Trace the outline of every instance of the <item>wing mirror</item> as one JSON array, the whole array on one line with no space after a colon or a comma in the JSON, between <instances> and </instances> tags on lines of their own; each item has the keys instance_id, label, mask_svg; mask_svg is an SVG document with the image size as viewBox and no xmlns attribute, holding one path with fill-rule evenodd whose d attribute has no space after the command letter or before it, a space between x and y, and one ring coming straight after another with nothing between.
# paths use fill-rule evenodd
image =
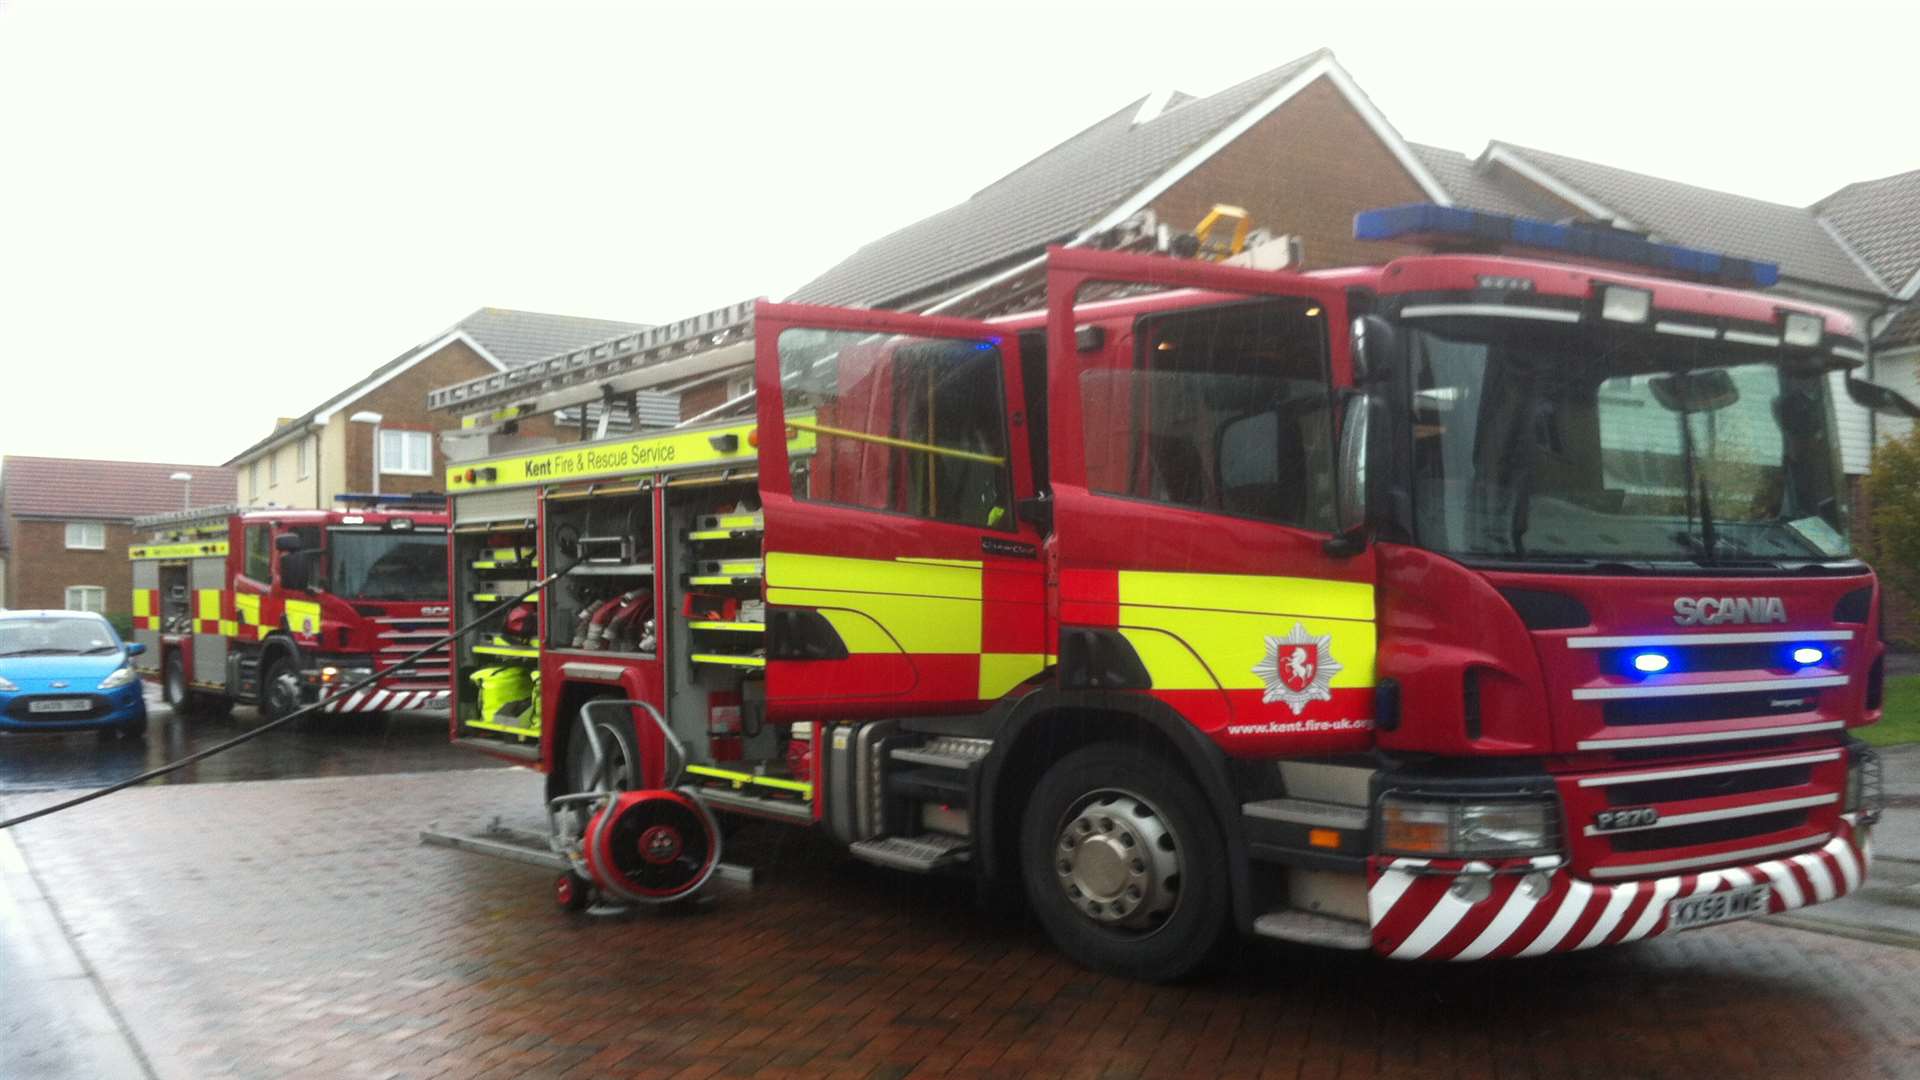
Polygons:
<instances>
[{"instance_id":1,"label":"wing mirror","mask_svg":"<svg viewBox=\"0 0 1920 1080\"><path fill-rule=\"evenodd\" d=\"M275 548L279 551L285 553L298 552L302 550L302 542L298 534L293 532L281 533L275 540Z\"/></svg>"},{"instance_id":2,"label":"wing mirror","mask_svg":"<svg viewBox=\"0 0 1920 1080\"><path fill-rule=\"evenodd\" d=\"M1354 384L1362 386L1387 378L1392 370L1392 359L1397 347L1397 332L1395 326L1380 315L1367 314L1354 318L1351 325L1351 352Z\"/></svg>"},{"instance_id":3,"label":"wing mirror","mask_svg":"<svg viewBox=\"0 0 1920 1080\"><path fill-rule=\"evenodd\" d=\"M1872 411L1886 415L1911 419L1920 419L1920 406L1896 391L1876 383L1849 376L1846 380L1846 389L1849 397L1857 404Z\"/></svg>"},{"instance_id":4,"label":"wing mirror","mask_svg":"<svg viewBox=\"0 0 1920 1080\"><path fill-rule=\"evenodd\" d=\"M1351 392L1345 397L1338 448L1335 535L1327 542L1326 549L1329 556L1342 557L1358 554L1367 547L1369 530L1368 465L1371 419L1375 400L1372 395L1362 392Z\"/></svg>"},{"instance_id":5,"label":"wing mirror","mask_svg":"<svg viewBox=\"0 0 1920 1080\"><path fill-rule=\"evenodd\" d=\"M311 583L311 564L306 553L298 551L288 551L283 547L280 562L280 579L282 588L295 591L309 591Z\"/></svg>"}]
</instances>

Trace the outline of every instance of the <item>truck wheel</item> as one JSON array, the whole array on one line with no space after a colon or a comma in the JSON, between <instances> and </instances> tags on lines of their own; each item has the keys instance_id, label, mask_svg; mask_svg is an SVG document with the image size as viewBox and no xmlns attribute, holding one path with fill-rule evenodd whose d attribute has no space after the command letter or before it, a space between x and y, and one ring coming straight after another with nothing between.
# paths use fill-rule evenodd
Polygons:
<instances>
[{"instance_id":1,"label":"truck wheel","mask_svg":"<svg viewBox=\"0 0 1920 1080\"><path fill-rule=\"evenodd\" d=\"M193 695L187 680L183 655L177 651L168 654L165 665L162 688L164 699L177 717L187 716L192 710Z\"/></svg>"},{"instance_id":2,"label":"truck wheel","mask_svg":"<svg viewBox=\"0 0 1920 1080\"><path fill-rule=\"evenodd\" d=\"M269 721L277 721L294 712L302 705L298 672L290 657L281 654L268 666L260 688L260 709Z\"/></svg>"},{"instance_id":3,"label":"truck wheel","mask_svg":"<svg viewBox=\"0 0 1920 1080\"><path fill-rule=\"evenodd\" d=\"M1021 862L1029 903L1057 946L1076 961L1097 970L1158 982L1185 977L1209 959L1230 925L1225 846L1199 791L1176 769L1139 748L1097 743L1068 754L1045 773L1029 799L1021 829Z\"/></svg>"},{"instance_id":4,"label":"truck wheel","mask_svg":"<svg viewBox=\"0 0 1920 1080\"><path fill-rule=\"evenodd\" d=\"M604 721L596 721L595 728L611 757L611 780L613 789L623 791L636 789L639 783L637 747L630 729ZM591 744L586 733L588 721L584 715L576 713L570 723L567 744L565 780L567 794L593 790L592 764L593 760Z\"/></svg>"}]
</instances>

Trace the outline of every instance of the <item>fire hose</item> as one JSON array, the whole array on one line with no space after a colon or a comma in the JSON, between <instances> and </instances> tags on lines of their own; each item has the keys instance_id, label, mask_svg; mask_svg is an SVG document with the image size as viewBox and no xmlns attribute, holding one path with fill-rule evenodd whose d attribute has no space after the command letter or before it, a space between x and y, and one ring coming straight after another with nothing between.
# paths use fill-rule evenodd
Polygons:
<instances>
[{"instance_id":1,"label":"fire hose","mask_svg":"<svg viewBox=\"0 0 1920 1080\"><path fill-rule=\"evenodd\" d=\"M379 669L279 718L267 722L231 738L150 770L65 800L0 821L0 831L79 806L166 775L235 747L319 710L396 672L407 670L431 653L472 633L488 621L537 596L581 564L576 562L544 577L519 596L501 603L383 669Z\"/></svg>"}]
</instances>

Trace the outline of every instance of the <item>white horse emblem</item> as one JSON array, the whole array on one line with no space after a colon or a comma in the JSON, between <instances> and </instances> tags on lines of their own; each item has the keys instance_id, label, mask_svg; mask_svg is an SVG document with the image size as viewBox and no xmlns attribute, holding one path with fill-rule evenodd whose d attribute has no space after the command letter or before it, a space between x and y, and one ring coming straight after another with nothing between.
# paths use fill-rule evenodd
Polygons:
<instances>
[{"instance_id":1,"label":"white horse emblem","mask_svg":"<svg viewBox=\"0 0 1920 1080\"><path fill-rule=\"evenodd\" d=\"M1330 681L1343 668L1332 656L1330 635L1311 634L1297 621L1291 633L1284 637L1265 635L1265 655L1251 670L1266 683L1262 703L1284 702L1297 717L1309 702L1331 700Z\"/></svg>"}]
</instances>

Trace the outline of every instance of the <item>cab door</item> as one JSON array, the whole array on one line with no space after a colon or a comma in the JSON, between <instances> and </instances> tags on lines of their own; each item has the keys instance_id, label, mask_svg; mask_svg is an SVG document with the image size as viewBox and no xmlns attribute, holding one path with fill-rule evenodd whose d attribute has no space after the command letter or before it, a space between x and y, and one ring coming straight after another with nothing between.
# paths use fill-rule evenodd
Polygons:
<instances>
[{"instance_id":1,"label":"cab door","mask_svg":"<svg viewBox=\"0 0 1920 1080\"><path fill-rule=\"evenodd\" d=\"M1057 249L1048 254L1050 438L1061 689L1134 690L1152 696L1236 755L1265 756L1362 750L1373 738L1374 628L1373 556L1334 543L1338 387L1351 383L1345 290L1303 276L1151 256Z\"/></svg>"},{"instance_id":2,"label":"cab door","mask_svg":"<svg viewBox=\"0 0 1920 1080\"><path fill-rule=\"evenodd\" d=\"M1037 534L1014 510L1033 494L1017 343L1014 335L985 323L880 312L762 303L756 308L756 380L768 630L766 684L769 714L778 719L978 711L1043 669L1044 581Z\"/></svg>"}]
</instances>

